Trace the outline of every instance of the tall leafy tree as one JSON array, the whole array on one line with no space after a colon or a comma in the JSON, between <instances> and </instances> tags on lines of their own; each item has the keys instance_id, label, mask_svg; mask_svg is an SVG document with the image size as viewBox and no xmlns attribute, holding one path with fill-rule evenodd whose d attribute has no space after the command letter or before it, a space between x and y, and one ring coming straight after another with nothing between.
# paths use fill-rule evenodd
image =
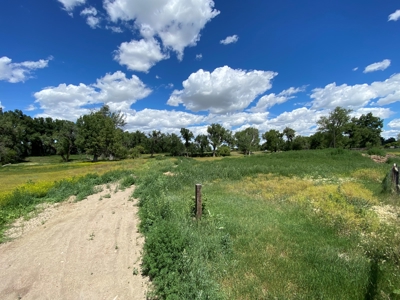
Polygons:
<instances>
[{"instance_id":1,"label":"tall leafy tree","mask_svg":"<svg viewBox=\"0 0 400 300\"><path fill-rule=\"evenodd\" d=\"M288 150L292 150L293 148L293 141L295 137L295 130L291 128L287 127L283 130L283 134L286 138L286 149Z\"/></svg>"},{"instance_id":2,"label":"tall leafy tree","mask_svg":"<svg viewBox=\"0 0 400 300\"><path fill-rule=\"evenodd\" d=\"M246 154L250 155L251 151L254 151L258 149L260 141L259 132L257 128L250 127L240 131L236 132L235 134L236 144L239 150L243 152L246 156Z\"/></svg>"},{"instance_id":3,"label":"tall leafy tree","mask_svg":"<svg viewBox=\"0 0 400 300\"><path fill-rule=\"evenodd\" d=\"M185 150L186 149L179 136L174 133L170 134L169 133L166 137L166 142L168 149L168 153L169 151L170 155L175 156L181 155Z\"/></svg>"},{"instance_id":4,"label":"tall leafy tree","mask_svg":"<svg viewBox=\"0 0 400 300\"><path fill-rule=\"evenodd\" d=\"M200 134L195 138L195 142L200 153L201 154L203 155L205 152L209 150L209 141L207 135L201 134Z\"/></svg>"},{"instance_id":5,"label":"tall leafy tree","mask_svg":"<svg viewBox=\"0 0 400 300\"><path fill-rule=\"evenodd\" d=\"M324 116L320 118L317 123L319 126L318 131L322 132L326 132L331 138L331 146L332 144L335 149L337 145L340 144L343 138L343 134L350 119L349 113L350 115L351 110L345 109L341 107L337 107L332 111L331 111L328 117Z\"/></svg>"},{"instance_id":6,"label":"tall leafy tree","mask_svg":"<svg viewBox=\"0 0 400 300\"><path fill-rule=\"evenodd\" d=\"M55 141L55 147L58 155L62 156L63 161L68 162L71 154L76 147L75 142L77 134L77 128L76 124L70 121L64 120L56 120L56 122L58 129L54 136Z\"/></svg>"},{"instance_id":7,"label":"tall leafy tree","mask_svg":"<svg viewBox=\"0 0 400 300\"><path fill-rule=\"evenodd\" d=\"M188 129L184 128L181 128L180 130L181 136L184 140L185 141L184 146L185 146L186 156L188 156L188 150L190 146L190 142L194 137L193 133Z\"/></svg>"},{"instance_id":8,"label":"tall leafy tree","mask_svg":"<svg viewBox=\"0 0 400 300\"><path fill-rule=\"evenodd\" d=\"M23 114L21 110L9 111L3 112L0 107L0 159L1 163L7 163L20 161L24 159L29 153L30 147L29 135L28 131L29 127L29 122L31 118Z\"/></svg>"},{"instance_id":9,"label":"tall leafy tree","mask_svg":"<svg viewBox=\"0 0 400 300\"><path fill-rule=\"evenodd\" d=\"M81 116L77 121L78 135L76 141L76 145L82 150L88 154L93 155L93 161L97 161L100 155L113 156L118 154L119 148L122 141L122 130L119 128L125 125L124 117L120 112L116 113L110 111L109 107L105 105L99 111L93 111L87 115Z\"/></svg>"},{"instance_id":10,"label":"tall leafy tree","mask_svg":"<svg viewBox=\"0 0 400 300\"><path fill-rule=\"evenodd\" d=\"M373 116L372 112L365 115L361 115L359 118L353 117L347 126L345 132L348 134L350 147L360 147L362 148L372 146L377 146L381 144L381 135L383 124L383 120L378 117Z\"/></svg>"},{"instance_id":11,"label":"tall leafy tree","mask_svg":"<svg viewBox=\"0 0 400 300\"><path fill-rule=\"evenodd\" d=\"M276 152L282 150L284 145L283 134L276 130L272 129L267 132L266 132L261 136L266 140L265 147L266 149L272 152Z\"/></svg>"},{"instance_id":12,"label":"tall leafy tree","mask_svg":"<svg viewBox=\"0 0 400 300\"><path fill-rule=\"evenodd\" d=\"M213 157L215 157L216 151L216 150L223 142L227 140L228 133L226 129L221 125L217 123L214 123L207 127L208 136L208 140L209 140L212 147L213 153Z\"/></svg>"},{"instance_id":13,"label":"tall leafy tree","mask_svg":"<svg viewBox=\"0 0 400 300\"><path fill-rule=\"evenodd\" d=\"M152 132L148 134L147 145L147 149L151 156L152 158L154 155L154 153L158 152L159 148L160 148L159 145L161 143L162 139L162 133L159 131L153 130Z\"/></svg>"}]
</instances>

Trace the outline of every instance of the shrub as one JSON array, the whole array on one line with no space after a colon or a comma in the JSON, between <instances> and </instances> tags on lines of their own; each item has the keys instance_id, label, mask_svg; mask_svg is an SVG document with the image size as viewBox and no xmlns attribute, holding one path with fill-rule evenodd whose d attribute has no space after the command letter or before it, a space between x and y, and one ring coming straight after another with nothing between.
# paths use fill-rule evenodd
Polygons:
<instances>
[{"instance_id":1,"label":"shrub","mask_svg":"<svg viewBox=\"0 0 400 300\"><path fill-rule=\"evenodd\" d=\"M220 146L217 150L217 156L228 156L232 155L230 153L230 148L228 146L224 145L222 146Z\"/></svg>"},{"instance_id":2,"label":"shrub","mask_svg":"<svg viewBox=\"0 0 400 300\"><path fill-rule=\"evenodd\" d=\"M367 153L370 155L374 155L385 156L386 154L386 153L383 149L377 148L370 148L372 149L368 149Z\"/></svg>"}]
</instances>

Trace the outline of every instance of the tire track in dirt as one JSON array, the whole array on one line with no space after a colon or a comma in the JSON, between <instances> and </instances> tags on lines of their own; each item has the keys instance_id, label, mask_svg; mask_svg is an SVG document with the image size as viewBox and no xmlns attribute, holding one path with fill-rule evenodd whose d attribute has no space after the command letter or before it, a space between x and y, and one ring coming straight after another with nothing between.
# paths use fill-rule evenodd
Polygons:
<instances>
[{"instance_id":1,"label":"tire track in dirt","mask_svg":"<svg viewBox=\"0 0 400 300\"><path fill-rule=\"evenodd\" d=\"M33 226L26 226L27 230L18 238L10 242L0 245L0 299L109 299L113 300L122 299L146 299L146 293L148 289L148 280L140 275L141 250L144 241L137 228L138 224L136 201L129 201L134 187L113 193L115 186L111 186L109 190L90 196L85 200L78 202L66 202L50 208L52 212L48 220L40 222ZM24 223L35 223L34 219ZM107 198L107 194L111 194L111 198ZM42 218L40 213L36 219Z\"/></svg>"}]
</instances>

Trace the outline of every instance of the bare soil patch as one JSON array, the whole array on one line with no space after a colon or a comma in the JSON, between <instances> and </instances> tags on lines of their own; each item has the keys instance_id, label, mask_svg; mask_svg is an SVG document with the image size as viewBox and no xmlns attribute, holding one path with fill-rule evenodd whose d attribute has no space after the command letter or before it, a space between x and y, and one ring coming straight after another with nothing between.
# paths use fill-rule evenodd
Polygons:
<instances>
[{"instance_id":1,"label":"bare soil patch","mask_svg":"<svg viewBox=\"0 0 400 300\"><path fill-rule=\"evenodd\" d=\"M136 200L130 198L135 187L115 192L115 186L110 186L108 190L104 185L104 190L100 193L90 196L85 200L79 202L67 201L61 204L44 207L42 212L27 221L19 220L15 223L15 227L8 232L9 236L17 239L0 245L0 299L113 299L145 299L148 288L148 279L140 275L141 252L144 241L143 237L138 233L138 221Z\"/></svg>"}]
</instances>

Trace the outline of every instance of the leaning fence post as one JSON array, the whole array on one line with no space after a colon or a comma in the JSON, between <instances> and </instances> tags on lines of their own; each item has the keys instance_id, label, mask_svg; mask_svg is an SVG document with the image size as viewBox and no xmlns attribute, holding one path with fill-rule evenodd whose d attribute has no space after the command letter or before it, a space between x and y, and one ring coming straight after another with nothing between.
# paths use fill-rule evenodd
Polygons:
<instances>
[{"instance_id":1,"label":"leaning fence post","mask_svg":"<svg viewBox=\"0 0 400 300\"><path fill-rule=\"evenodd\" d=\"M200 219L202 215L202 200L201 189L202 185L200 184L196 184L195 187L195 205L196 215L196 219Z\"/></svg>"},{"instance_id":2,"label":"leaning fence post","mask_svg":"<svg viewBox=\"0 0 400 300\"><path fill-rule=\"evenodd\" d=\"M392 168L392 186L393 190L399 193L399 171L396 163L395 162Z\"/></svg>"}]
</instances>

